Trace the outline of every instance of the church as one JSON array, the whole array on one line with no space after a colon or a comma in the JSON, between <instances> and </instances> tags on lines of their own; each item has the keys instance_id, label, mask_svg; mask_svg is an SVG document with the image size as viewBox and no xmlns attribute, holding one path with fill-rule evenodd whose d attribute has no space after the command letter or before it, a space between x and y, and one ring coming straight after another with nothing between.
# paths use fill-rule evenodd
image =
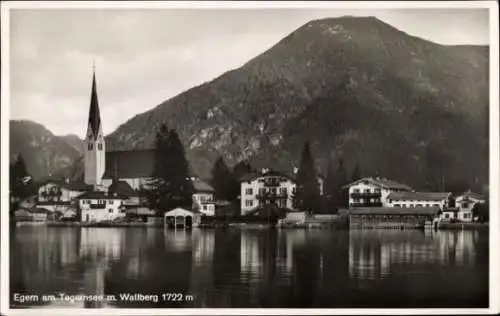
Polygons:
<instances>
[{"instance_id":1,"label":"church","mask_svg":"<svg viewBox=\"0 0 500 316\"><path fill-rule=\"evenodd\" d=\"M84 160L83 179L72 184L67 180L49 180L43 183L38 191L38 205L52 211L57 210L70 217L77 213L75 207L81 211L80 221L85 222L93 222L105 220L112 220L132 213L141 216L149 216L154 215L154 211L147 208L145 198L141 196L141 189L145 187L151 174L154 163L154 149L116 151L106 151L106 144L103 131L98 99L95 72L92 77L92 82L89 112L83 159ZM209 216L214 214L213 196L214 190L210 185L198 179L192 178L195 193L193 197L193 207Z\"/></svg>"}]
</instances>

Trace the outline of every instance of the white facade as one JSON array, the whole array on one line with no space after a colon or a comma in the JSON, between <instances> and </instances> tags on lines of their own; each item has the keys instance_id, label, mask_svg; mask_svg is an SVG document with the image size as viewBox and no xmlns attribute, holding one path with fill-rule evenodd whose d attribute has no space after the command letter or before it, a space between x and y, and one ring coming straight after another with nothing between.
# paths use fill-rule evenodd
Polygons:
<instances>
[{"instance_id":1,"label":"white facade","mask_svg":"<svg viewBox=\"0 0 500 316\"><path fill-rule=\"evenodd\" d=\"M38 202L70 202L74 200L78 196L84 192L82 191L70 190L54 182L48 182L38 188Z\"/></svg>"},{"instance_id":2,"label":"white facade","mask_svg":"<svg viewBox=\"0 0 500 316\"><path fill-rule=\"evenodd\" d=\"M214 216L215 214L215 209L214 194L210 192L198 192L193 194L193 202L196 207L200 212L201 213L208 216Z\"/></svg>"},{"instance_id":3,"label":"white facade","mask_svg":"<svg viewBox=\"0 0 500 316\"><path fill-rule=\"evenodd\" d=\"M456 206L458 210L457 215L457 219L463 222L473 222L473 209L476 204L482 204L486 202L483 198L476 194L473 194L469 191L457 197L455 201Z\"/></svg>"},{"instance_id":4,"label":"white facade","mask_svg":"<svg viewBox=\"0 0 500 316\"><path fill-rule=\"evenodd\" d=\"M122 209L122 200L109 197L105 200L103 196L103 199L96 199L92 198L86 199L79 199L79 206L81 213L81 222L87 223L92 222L111 221L121 217L125 217L125 210Z\"/></svg>"},{"instance_id":5,"label":"white facade","mask_svg":"<svg viewBox=\"0 0 500 316\"><path fill-rule=\"evenodd\" d=\"M274 195L273 199L278 207L293 209L294 208L293 201L293 196L296 186L294 181L287 177L270 173L269 175L266 174L258 176L250 180L242 181L240 185L241 209L241 214L244 215L262 205L271 201L265 198L266 195Z\"/></svg>"}]
</instances>

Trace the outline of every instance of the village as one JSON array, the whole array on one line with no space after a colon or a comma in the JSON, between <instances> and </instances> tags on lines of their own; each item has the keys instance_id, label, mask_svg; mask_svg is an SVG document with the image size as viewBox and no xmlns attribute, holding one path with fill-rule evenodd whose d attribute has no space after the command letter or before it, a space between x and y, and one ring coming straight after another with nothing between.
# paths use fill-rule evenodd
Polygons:
<instances>
[{"instance_id":1,"label":"village","mask_svg":"<svg viewBox=\"0 0 500 316\"><path fill-rule=\"evenodd\" d=\"M153 210L143 189L148 186L155 164L155 149L121 151L107 151L102 128L94 72L88 121L88 129L85 140L86 150L84 157L84 178L73 182L69 178L49 179L37 186L36 194L21 199L11 196L11 202L15 201L16 208L13 213L13 220L18 223L38 223L91 226L154 225L183 228L224 225L243 225L250 224L285 227L333 227L404 229L446 227L446 224L457 224L461 227L486 220L484 215L474 214L476 209L484 209L488 202L486 197L470 190L454 196L451 192L427 192L415 190L407 185L378 176L372 177L361 177L341 186L341 194L333 197L327 195L327 179L310 169L306 172L315 174L318 199L340 200L327 212L317 213L303 203L297 203L297 188L301 170L297 167L290 173L264 168L255 170L250 166L230 185L238 187L234 201L217 198L216 189L206 181L192 176L185 180L193 187L192 204Z\"/></svg>"}]
</instances>

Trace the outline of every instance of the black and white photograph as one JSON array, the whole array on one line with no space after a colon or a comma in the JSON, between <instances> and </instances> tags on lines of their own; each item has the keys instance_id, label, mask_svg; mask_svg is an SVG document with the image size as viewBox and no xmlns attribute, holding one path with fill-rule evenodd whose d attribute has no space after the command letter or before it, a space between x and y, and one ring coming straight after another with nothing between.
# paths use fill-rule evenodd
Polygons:
<instances>
[{"instance_id":1,"label":"black and white photograph","mask_svg":"<svg viewBox=\"0 0 500 316\"><path fill-rule=\"evenodd\" d=\"M1 311L4 315L185 314L290 314L381 313L498 313L498 231L499 128L498 121L498 5L497 1L427 2L263 2L159 1L74 2L14 1L2 3L2 72Z\"/></svg>"}]
</instances>

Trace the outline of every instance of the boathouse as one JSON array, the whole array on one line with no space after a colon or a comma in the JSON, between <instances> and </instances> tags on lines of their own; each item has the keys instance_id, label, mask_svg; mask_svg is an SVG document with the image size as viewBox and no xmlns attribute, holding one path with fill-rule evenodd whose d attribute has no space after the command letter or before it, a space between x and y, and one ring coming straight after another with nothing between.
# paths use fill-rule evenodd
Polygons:
<instances>
[{"instance_id":1,"label":"boathouse","mask_svg":"<svg viewBox=\"0 0 500 316\"><path fill-rule=\"evenodd\" d=\"M365 208L358 208L346 210L341 210L348 215L349 227L352 228L393 228L397 229L422 228L427 224L431 223L439 217L440 207L419 207L411 208L389 207L383 208L367 207Z\"/></svg>"},{"instance_id":2,"label":"boathouse","mask_svg":"<svg viewBox=\"0 0 500 316\"><path fill-rule=\"evenodd\" d=\"M173 227L175 228L180 227L186 228L195 227L199 226L201 219L201 214L197 211L179 207L164 213L164 227Z\"/></svg>"}]
</instances>

